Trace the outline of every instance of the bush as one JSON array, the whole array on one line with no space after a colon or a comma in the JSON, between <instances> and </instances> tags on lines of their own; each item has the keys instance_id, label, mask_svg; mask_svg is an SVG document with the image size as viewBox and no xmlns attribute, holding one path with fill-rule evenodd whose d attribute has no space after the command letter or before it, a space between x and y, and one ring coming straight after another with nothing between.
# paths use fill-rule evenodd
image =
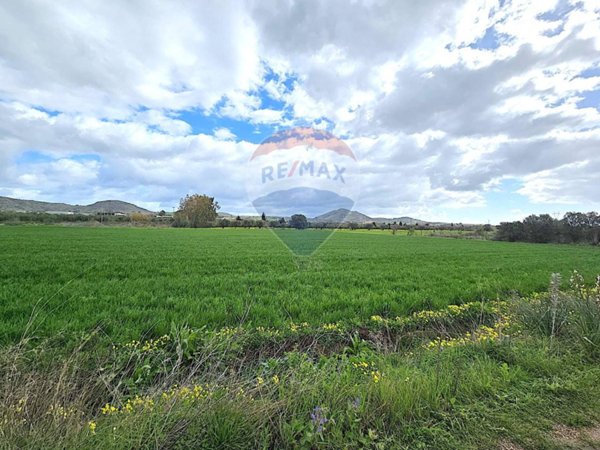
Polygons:
<instances>
[{"instance_id":1,"label":"bush","mask_svg":"<svg viewBox=\"0 0 600 450\"><path fill-rule=\"evenodd\" d=\"M552 339L561 337L572 340L575 344L582 348L587 357L594 359L600 358L600 275L596 280L595 286L586 287L583 277L575 270L570 278L570 290L566 292L560 292L561 278L559 274L552 274L550 285L548 293L538 294L525 301L517 301L516 314L526 330Z\"/></svg>"}]
</instances>

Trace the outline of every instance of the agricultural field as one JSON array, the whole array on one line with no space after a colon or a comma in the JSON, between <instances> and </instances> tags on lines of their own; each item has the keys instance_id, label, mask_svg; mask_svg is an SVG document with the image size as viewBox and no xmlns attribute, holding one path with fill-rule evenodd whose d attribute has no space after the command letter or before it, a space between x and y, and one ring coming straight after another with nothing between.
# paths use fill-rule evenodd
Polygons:
<instances>
[{"instance_id":1,"label":"agricultural field","mask_svg":"<svg viewBox=\"0 0 600 450\"><path fill-rule=\"evenodd\" d=\"M278 238L268 229L205 229L3 226L0 235L0 448L274 448L523 449L596 448L600 413L600 286L594 280L600 269L600 248L589 246L530 244L414 236L378 231L337 231L310 256L325 230L284 230ZM281 242L292 244L301 255L293 255Z\"/></svg>"},{"instance_id":2,"label":"agricultural field","mask_svg":"<svg viewBox=\"0 0 600 450\"><path fill-rule=\"evenodd\" d=\"M557 272L567 274L576 269L589 279L600 271L600 251L590 246L540 245L488 241L394 236L390 232L338 231L311 257L295 256L268 230L244 229L186 229L43 227L0 227L0 334L2 342L13 342L20 339L28 322L38 336L64 331L83 331L98 327L113 340L160 336L168 331L172 322L212 328L238 325L241 319L255 326L282 326L291 321L316 324L340 321L363 321L374 315L401 316L423 309L436 309L451 304L508 296L512 292L527 294L546 289L550 273ZM314 230L279 230L311 247L311 236L330 232Z\"/></svg>"}]
</instances>

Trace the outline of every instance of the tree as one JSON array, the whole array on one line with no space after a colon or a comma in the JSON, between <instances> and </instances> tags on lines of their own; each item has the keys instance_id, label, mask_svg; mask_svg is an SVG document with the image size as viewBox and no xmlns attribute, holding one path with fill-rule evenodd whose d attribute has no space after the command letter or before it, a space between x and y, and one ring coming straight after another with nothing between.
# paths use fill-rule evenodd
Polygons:
<instances>
[{"instance_id":1,"label":"tree","mask_svg":"<svg viewBox=\"0 0 600 450\"><path fill-rule=\"evenodd\" d=\"M587 212L588 221L591 233L591 243L597 246L600 242L600 215L595 212Z\"/></svg>"},{"instance_id":2,"label":"tree","mask_svg":"<svg viewBox=\"0 0 600 450\"><path fill-rule=\"evenodd\" d=\"M136 223L146 223L150 222L150 216L139 212L135 212L129 215L131 222Z\"/></svg>"},{"instance_id":3,"label":"tree","mask_svg":"<svg viewBox=\"0 0 600 450\"><path fill-rule=\"evenodd\" d=\"M547 214L542 214L540 215L530 215L523 220L523 226L526 240L530 242L541 243L545 243L554 241L556 232L556 223L557 221Z\"/></svg>"},{"instance_id":4,"label":"tree","mask_svg":"<svg viewBox=\"0 0 600 450\"><path fill-rule=\"evenodd\" d=\"M159 210L158 216L161 217L162 217L166 216L166 212L165 210L161 210L160 212Z\"/></svg>"},{"instance_id":5,"label":"tree","mask_svg":"<svg viewBox=\"0 0 600 450\"><path fill-rule=\"evenodd\" d=\"M567 212L561 220L557 220L547 214L535 215L530 215L522 221L510 222L503 222L497 228L496 239L500 240L517 241L523 241L539 243L556 242L585 242L597 245L600 241L600 216L595 212L584 213L572 212Z\"/></svg>"},{"instance_id":6,"label":"tree","mask_svg":"<svg viewBox=\"0 0 600 450\"><path fill-rule=\"evenodd\" d=\"M304 229L308 227L308 222L306 216L305 216L301 214L295 214L293 215L292 215L289 223L291 227L298 229Z\"/></svg>"},{"instance_id":7,"label":"tree","mask_svg":"<svg viewBox=\"0 0 600 450\"><path fill-rule=\"evenodd\" d=\"M261 219L263 222L267 220L265 213L263 212L261 216Z\"/></svg>"},{"instance_id":8,"label":"tree","mask_svg":"<svg viewBox=\"0 0 600 450\"><path fill-rule=\"evenodd\" d=\"M213 197L210 197L206 195L195 194L187 196L181 199L179 209L175 215L183 218L187 225L194 228L211 226L217 218L217 212L220 207Z\"/></svg>"},{"instance_id":9,"label":"tree","mask_svg":"<svg viewBox=\"0 0 600 450\"><path fill-rule=\"evenodd\" d=\"M600 218L596 212L583 213L571 212L567 212L562 220L563 227L570 240L574 242L586 241L594 244L598 244L600 231Z\"/></svg>"},{"instance_id":10,"label":"tree","mask_svg":"<svg viewBox=\"0 0 600 450\"><path fill-rule=\"evenodd\" d=\"M514 222L503 222L498 226L497 231L496 238L499 240L503 240L511 242L520 241L525 241L525 234L524 230L523 223L519 221Z\"/></svg>"}]
</instances>

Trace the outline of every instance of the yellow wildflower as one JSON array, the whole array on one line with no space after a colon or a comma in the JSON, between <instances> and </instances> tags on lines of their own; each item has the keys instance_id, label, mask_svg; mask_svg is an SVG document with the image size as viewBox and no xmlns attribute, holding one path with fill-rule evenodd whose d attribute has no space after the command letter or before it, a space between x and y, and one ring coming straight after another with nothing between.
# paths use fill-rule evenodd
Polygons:
<instances>
[{"instance_id":1,"label":"yellow wildflower","mask_svg":"<svg viewBox=\"0 0 600 450\"><path fill-rule=\"evenodd\" d=\"M118 408L114 406L107 403L104 407L101 408L101 410L102 414L107 415L113 414L118 412Z\"/></svg>"},{"instance_id":2,"label":"yellow wildflower","mask_svg":"<svg viewBox=\"0 0 600 450\"><path fill-rule=\"evenodd\" d=\"M378 383L381 381L382 375L379 371L380 370L373 370L375 371L371 371L371 376L374 383Z\"/></svg>"}]
</instances>

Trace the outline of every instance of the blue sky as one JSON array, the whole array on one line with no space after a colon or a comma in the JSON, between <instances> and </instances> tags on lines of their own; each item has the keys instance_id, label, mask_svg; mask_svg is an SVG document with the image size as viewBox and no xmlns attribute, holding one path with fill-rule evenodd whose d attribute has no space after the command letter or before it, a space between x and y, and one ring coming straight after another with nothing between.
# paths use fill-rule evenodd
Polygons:
<instances>
[{"instance_id":1,"label":"blue sky","mask_svg":"<svg viewBox=\"0 0 600 450\"><path fill-rule=\"evenodd\" d=\"M279 3L277 7L259 7L252 1L239 4L195 5L167 9L162 5L145 6L144 20L132 39L127 24L140 14L133 5L114 11L75 2L66 9L49 4L34 8L26 4L9 4L0 18L0 169L0 195L41 200L87 203L117 197L152 209L171 208L185 193L205 192L218 198L225 212L254 213L246 188L249 157L262 141L279 130L301 125L327 129L348 143L360 162L360 193L355 208L372 216L413 216L425 220L494 223L536 213L599 209L600 131L600 10L592 1L495 1L414 4L381 0L377 2L315 4ZM84 25L90 16L96 17L102 37ZM80 47L68 46L74 36Z\"/></svg>"}]
</instances>

